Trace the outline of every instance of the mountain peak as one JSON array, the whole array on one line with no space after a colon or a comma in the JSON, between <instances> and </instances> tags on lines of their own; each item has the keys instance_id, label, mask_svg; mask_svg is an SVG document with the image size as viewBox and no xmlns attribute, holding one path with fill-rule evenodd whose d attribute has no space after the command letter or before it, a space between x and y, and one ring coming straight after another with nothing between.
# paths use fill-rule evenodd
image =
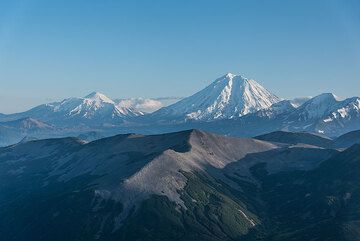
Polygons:
<instances>
[{"instance_id":1,"label":"mountain peak","mask_svg":"<svg viewBox=\"0 0 360 241\"><path fill-rule=\"evenodd\" d=\"M229 72L223 76L226 78L227 78L231 79L235 77L236 75L232 73Z\"/></svg>"},{"instance_id":2,"label":"mountain peak","mask_svg":"<svg viewBox=\"0 0 360 241\"><path fill-rule=\"evenodd\" d=\"M339 100L339 98L338 97L331 93L323 93L321 94L316 96L310 99L303 104L300 108L301 109L309 109L309 108L313 109L326 108L338 102Z\"/></svg>"},{"instance_id":3,"label":"mountain peak","mask_svg":"<svg viewBox=\"0 0 360 241\"><path fill-rule=\"evenodd\" d=\"M329 115L332 112L337 109L338 104L341 102L339 98L333 94L331 93L323 93L312 98L307 101L296 110L293 114L298 121L306 121L311 120Z\"/></svg>"},{"instance_id":4,"label":"mountain peak","mask_svg":"<svg viewBox=\"0 0 360 241\"><path fill-rule=\"evenodd\" d=\"M225 82L233 81L239 81L243 82L248 80L247 78L241 75L234 74L229 72L229 73L226 74L219 78L214 81L215 82L227 81Z\"/></svg>"},{"instance_id":5,"label":"mountain peak","mask_svg":"<svg viewBox=\"0 0 360 241\"><path fill-rule=\"evenodd\" d=\"M317 100L324 101L329 100L334 101L338 101L341 99L334 94L332 93L323 93L319 95L314 97L313 100Z\"/></svg>"},{"instance_id":6,"label":"mountain peak","mask_svg":"<svg viewBox=\"0 0 360 241\"><path fill-rule=\"evenodd\" d=\"M112 100L104 94L103 94L99 92L95 92L95 91L91 93L84 97L86 99L95 100L104 102L114 104L114 101Z\"/></svg>"},{"instance_id":7,"label":"mountain peak","mask_svg":"<svg viewBox=\"0 0 360 241\"><path fill-rule=\"evenodd\" d=\"M227 73L227 74L217 79L208 86L202 90L189 97L185 98L178 102L170 106L164 108L159 111L154 113L167 118L171 115L185 120L204 120L208 121L216 119L236 118L268 107L281 100L254 80L250 80L240 75L235 75L231 73Z\"/></svg>"}]
</instances>

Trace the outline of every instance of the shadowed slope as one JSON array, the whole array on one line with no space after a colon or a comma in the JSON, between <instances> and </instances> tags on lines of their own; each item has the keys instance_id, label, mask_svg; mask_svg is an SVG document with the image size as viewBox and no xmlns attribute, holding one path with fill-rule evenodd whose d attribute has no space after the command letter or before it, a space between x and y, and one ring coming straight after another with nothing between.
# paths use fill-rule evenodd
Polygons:
<instances>
[{"instance_id":1,"label":"shadowed slope","mask_svg":"<svg viewBox=\"0 0 360 241\"><path fill-rule=\"evenodd\" d=\"M352 131L340 136L334 140L333 146L337 148L346 148L351 146L355 144L359 144L360 142L360 130L356 130L358 131Z\"/></svg>"},{"instance_id":2,"label":"shadowed slope","mask_svg":"<svg viewBox=\"0 0 360 241\"><path fill-rule=\"evenodd\" d=\"M290 144L294 145L299 144L305 144L322 147L325 148L331 147L332 141L331 139L326 138L316 135L308 133L300 132L295 132L275 131L277 132L273 132L255 137L256 139L273 142Z\"/></svg>"},{"instance_id":3,"label":"shadowed slope","mask_svg":"<svg viewBox=\"0 0 360 241\"><path fill-rule=\"evenodd\" d=\"M346 151L337 155L337 151L314 147L289 147L249 138L231 138L195 130L149 136L133 134L119 135L87 143L75 138L54 139L31 141L0 149L0 235L6 240L72 240L252 240L288 240L297 231L302 238L308 239L320 232L326 232L322 225L316 225L325 217L331 220L330 210L338 204L328 209L326 198L339 190L350 192L354 201L354 208L344 210L357 212L357 179L353 176L357 170L356 153ZM300 219L302 210L309 210L311 219ZM308 192L317 197L307 204L305 199ZM357 230L357 223L349 223L353 231ZM309 228L308 223L315 224L313 231ZM301 230L295 229L297 221ZM352 219L358 220L357 213ZM327 192L320 192L320 187ZM351 184L352 177L355 185Z\"/></svg>"}]
</instances>

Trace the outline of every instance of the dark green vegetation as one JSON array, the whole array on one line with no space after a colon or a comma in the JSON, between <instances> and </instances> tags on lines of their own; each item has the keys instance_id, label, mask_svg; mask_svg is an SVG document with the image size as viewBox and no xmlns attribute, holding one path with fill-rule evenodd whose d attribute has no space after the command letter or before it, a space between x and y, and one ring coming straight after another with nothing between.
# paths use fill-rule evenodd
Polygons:
<instances>
[{"instance_id":1,"label":"dark green vegetation","mask_svg":"<svg viewBox=\"0 0 360 241\"><path fill-rule=\"evenodd\" d=\"M121 204L111 200L98 199L94 197L94 191L88 184L93 178L85 176L81 178L73 180L65 184L51 184L46 188L39 189L28 187L26 193L17 193L16 199L8 200L2 200L0 212L1 217L0 222L0 234L1 240L60 240L94 240L98 234L99 228L102 228L102 234L106 234L111 233L113 226L113 219L121 212L122 208ZM11 195L2 190L2 194L7 195Z\"/></svg>"},{"instance_id":2,"label":"dark green vegetation","mask_svg":"<svg viewBox=\"0 0 360 241\"><path fill-rule=\"evenodd\" d=\"M271 229L266 240L359 240L360 226L360 145L355 145L347 150L334 156L321 164L318 168L310 171L297 171L266 175L266 165L258 165L253 167L253 171L261 181L262 185L260 190L262 199L266 204L266 211L267 215L270 219L270 225Z\"/></svg>"},{"instance_id":3,"label":"dark green vegetation","mask_svg":"<svg viewBox=\"0 0 360 241\"><path fill-rule=\"evenodd\" d=\"M232 193L228 186L217 182L213 179L199 174L184 173L188 178L188 184L181 194L187 210L181 209L169 201L166 197L158 196L154 196L142 203L138 211L133 214L122 228L122 240L235 240L248 233L253 226L244 216L239 210L245 210L243 211L254 223L258 222L257 217L248 210L246 206L237 195Z\"/></svg>"},{"instance_id":4,"label":"dark green vegetation","mask_svg":"<svg viewBox=\"0 0 360 241\"><path fill-rule=\"evenodd\" d=\"M104 189L119 176L124 180L152 162L166 150L184 155L187 159L196 157L184 154L196 152L191 148L201 146L208 151L210 140L230 143L233 139L220 139L205 133L192 133L190 142L189 132L153 137L139 137L135 135L124 135L104 139L85 145L73 138L28 142L17 147L0 149L0 240L13 241L48 241L101 240L105 241L120 240L208 240L212 241L229 240L258 240L262 241L295 240L349 240L360 240L360 145L355 145L341 152L316 148L283 147L257 153L248 154L240 160L231 163L222 168L207 165L202 169L178 170L186 179L185 187L177 190L182 202L178 203L171 201L166 195L150 194L127 213L126 218L121 218L125 211L124 204L118 199L98 194L100 182ZM66 174L75 171L81 174L66 179L59 179L60 173L52 173L56 166ZM218 155L220 145L212 148L208 158ZM251 178L244 172L244 163L251 163L246 168ZM134 171L121 173L121 168L127 168ZM107 168L105 173L91 171ZM121 151L126 147L132 150L126 153ZM179 162L189 161L185 159L175 159ZM85 167L88 171L84 172L78 167ZM197 145L197 137L202 141ZM141 152L145 148L147 152Z\"/></svg>"}]
</instances>

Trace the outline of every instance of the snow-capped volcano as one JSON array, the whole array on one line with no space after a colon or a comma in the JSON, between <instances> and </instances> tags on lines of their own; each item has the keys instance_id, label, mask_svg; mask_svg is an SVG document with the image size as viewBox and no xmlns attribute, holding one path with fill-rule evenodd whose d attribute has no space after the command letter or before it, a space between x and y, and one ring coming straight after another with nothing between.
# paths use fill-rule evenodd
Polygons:
<instances>
[{"instance_id":1,"label":"snow-capped volcano","mask_svg":"<svg viewBox=\"0 0 360 241\"><path fill-rule=\"evenodd\" d=\"M132 117L137 116L142 114L132 109L117 105L114 101L105 95L101 93L97 92L92 92L92 93L82 98L73 98L67 99L61 102L60 105L56 105L55 111L64 110L68 112L69 116L79 115L84 117L90 119L98 115L101 116L106 117L106 116L114 118L121 117L121 118L126 117Z\"/></svg>"},{"instance_id":2,"label":"snow-capped volcano","mask_svg":"<svg viewBox=\"0 0 360 241\"><path fill-rule=\"evenodd\" d=\"M174 104L161 109L153 114L153 116L160 117L169 117L187 120L202 120L207 121L219 119L229 119L239 117L258 110L270 107L271 105L280 101L281 100L254 80L246 78L240 75L236 75L229 73L217 79L204 89L189 97L185 98Z\"/></svg>"},{"instance_id":3,"label":"snow-capped volcano","mask_svg":"<svg viewBox=\"0 0 360 241\"><path fill-rule=\"evenodd\" d=\"M128 118L142 115L142 113L125 107L119 106L111 99L102 93L94 92L84 97L79 97L67 98L60 102L55 102L41 105L22 113L14 114L14 117L21 118L26 117L30 117L61 126L88 124L93 125L115 124L127 119Z\"/></svg>"}]
</instances>

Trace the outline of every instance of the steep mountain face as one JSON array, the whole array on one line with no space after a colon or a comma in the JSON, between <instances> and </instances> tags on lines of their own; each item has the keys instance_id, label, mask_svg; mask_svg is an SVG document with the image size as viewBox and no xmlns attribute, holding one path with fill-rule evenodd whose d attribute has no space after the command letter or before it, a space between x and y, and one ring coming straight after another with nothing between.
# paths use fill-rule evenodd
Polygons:
<instances>
[{"instance_id":1,"label":"steep mountain face","mask_svg":"<svg viewBox=\"0 0 360 241\"><path fill-rule=\"evenodd\" d=\"M118 124L129 118L143 114L128 108L119 106L109 98L103 94L96 92L94 92L82 98L69 98L62 101L41 105L34 108L28 111L21 113L10 115L7 117L16 119L24 117L29 117L41 120L59 126L93 125L99 126L109 124Z\"/></svg>"},{"instance_id":2,"label":"steep mountain face","mask_svg":"<svg viewBox=\"0 0 360 241\"><path fill-rule=\"evenodd\" d=\"M54 139L31 141L0 149L0 235L5 240L205 240L292 240L354 240L360 217L358 174L360 146L355 146L341 153L335 150L314 147L278 145L259 140L224 137L196 130L151 136L130 134L111 137L87 143L75 138Z\"/></svg>"},{"instance_id":3,"label":"steep mountain face","mask_svg":"<svg viewBox=\"0 0 360 241\"><path fill-rule=\"evenodd\" d=\"M153 118L163 119L164 118L184 121L189 120L198 120L207 121L221 119L229 119L242 116L270 106L275 103L280 101L280 99L259 84L254 80L248 79L242 76L229 73L217 79L214 82L204 89L189 97L185 98L174 104L159 110L152 115Z\"/></svg>"}]
</instances>

